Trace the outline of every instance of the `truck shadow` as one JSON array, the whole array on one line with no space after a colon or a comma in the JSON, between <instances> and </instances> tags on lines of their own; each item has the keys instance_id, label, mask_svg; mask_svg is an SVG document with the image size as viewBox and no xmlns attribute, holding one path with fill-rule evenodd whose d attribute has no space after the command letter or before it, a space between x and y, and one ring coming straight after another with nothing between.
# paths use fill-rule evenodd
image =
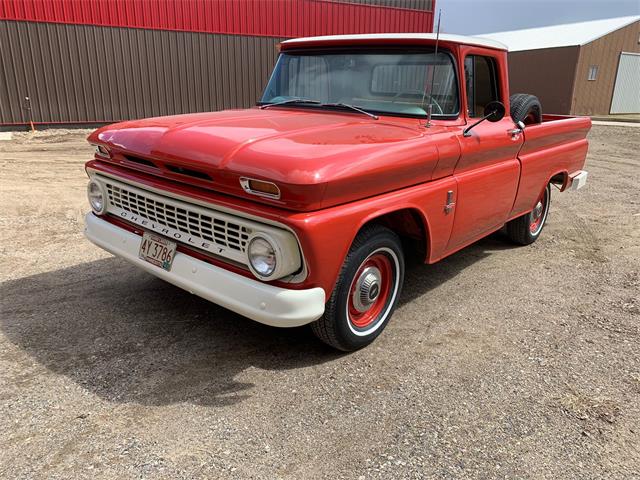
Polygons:
<instances>
[{"instance_id":1,"label":"truck shadow","mask_svg":"<svg viewBox=\"0 0 640 480\"><path fill-rule=\"evenodd\" d=\"M467 267L491 255L492 252L517 248L514 244L510 242L502 230L492 234L444 259L432 265L425 265L422 258L418 259L408 259L406 263L404 284L401 298L399 300L399 306L409 303L416 298L421 296L451 279Z\"/></svg>"},{"instance_id":2,"label":"truck shadow","mask_svg":"<svg viewBox=\"0 0 640 480\"><path fill-rule=\"evenodd\" d=\"M2 308L0 327L7 339L53 373L67 376L83 388L109 401L150 405L163 405L181 402L215 406L234 404L251 396L254 384L241 378L251 368L267 370L297 369L338 359L343 356L316 340L309 328L280 329L263 326L185 292L135 268L122 260L110 258L2 283L0 289ZM489 238L434 266L413 266L408 269L408 282L415 286L406 290L400 302L406 303L459 273L462 269L487 255L497 241ZM10 362L31 364L31 359L8 349L5 356ZM38 382L37 378L19 380Z\"/></svg>"}]
</instances>

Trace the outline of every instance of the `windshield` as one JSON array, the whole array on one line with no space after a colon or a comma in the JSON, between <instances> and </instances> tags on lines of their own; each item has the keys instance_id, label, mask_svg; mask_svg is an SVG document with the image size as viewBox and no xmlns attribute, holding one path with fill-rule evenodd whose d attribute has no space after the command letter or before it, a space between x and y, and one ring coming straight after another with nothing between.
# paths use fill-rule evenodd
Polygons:
<instances>
[{"instance_id":1,"label":"windshield","mask_svg":"<svg viewBox=\"0 0 640 480\"><path fill-rule=\"evenodd\" d=\"M454 65L450 54L440 52L436 55L431 52L368 51L302 52L281 53L260 104L285 102L290 106L317 108L338 103L356 106L369 112L424 117L431 97L433 117L456 117L459 111L458 92ZM316 102L296 103L296 99Z\"/></svg>"}]
</instances>

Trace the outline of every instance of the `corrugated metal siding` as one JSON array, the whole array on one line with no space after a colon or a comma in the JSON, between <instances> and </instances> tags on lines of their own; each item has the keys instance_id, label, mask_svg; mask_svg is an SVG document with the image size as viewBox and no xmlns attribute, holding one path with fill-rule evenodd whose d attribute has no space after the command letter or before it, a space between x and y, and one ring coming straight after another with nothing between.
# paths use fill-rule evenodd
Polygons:
<instances>
[{"instance_id":1,"label":"corrugated metal siding","mask_svg":"<svg viewBox=\"0 0 640 480\"><path fill-rule=\"evenodd\" d=\"M429 11L433 12L433 0L328 0L331 1L336 1L340 3L353 3L377 6L384 6L398 8Z\"/></svg>"},{"instance_id":2,"label":"corrugated metal siding","mask_svg":"<svg viewBox=\"0 0 640 480\"><path fill-rule=\"evenodd\" d=\"M252 105L259 95L276 58L275 44L284 39L298 36L351 33L394 32L431 32L433 17L431 0L227 0L206 1L184 0L0 0L0 124L25 123L24 97L28 95L32 101L34 121L47 123L68 122L107 122L124 119Z\"/></svg>"},{"instance_id":3,"label":"corrugated metal siding","mask_svg":"<svg viewBox=\"0 0 640 480\"><path fill-rule=\"evenodd\" d=\"M428 3L431 8L433 3L417 0L401 0L393 2L366 0L348 2L332 0L229 0L204 1L184 0L100 0L0 0L0 20L11 20L124 27L278 37L292 37L354 33L413 32L431 32L433 25L433 13L423 8L415 9L397 8L405 5L417 7Z\"/></svg>"},{"instance_id":4,"label":"corrugated metal siding","mask_svg":"<svg viewBox=\"0 0 640 480\"><path fill-rule=\"evenodd\" d=\"M571 109L572 96L576 66L578 59L579 47L564 47L523 51L509 52L508 58L510 93L527 93L535 95L540 99L544 113L555 114L569 114Z\"/></svg>"},{"instance_id":5,"label":"corrugated metal siding","mask_svg":"<svg viewBox=\"0 0 640 480\"><path fill-rule=\"evenodd\" d=\"M627 53L623 52L620 56L614 91L610 113L614 114L627 113L640 113L640 54L636 53Z\"/></svg>"},{"instance_id":6,"label":"corrugated metal siding","mask_svg":"<svg viewBox=\"0 0 640 480\"><path fill-rule=\"evenodd\" d=\"M610 110L620 51L640 53L640 46L638 42L640 35L640 21L609 34L581 47L575 80L571 113L579 115L595 115L608 114ZM599 66L596 80L592 81L588 80L589 67L593 65Z\"/></svg>"},{"instance_id":7,"label":"corrugated metal siding","mask_svg":"<svg viewBox=\"0 0 640 480\"><path fill-rule=\"evenodd\" d=\"M34 122L103 122L187 112L208 111L253 105L260 95L277 57L276 45L281 39L168 31L24 22L0 21L0 124L25 123L24 97L29 96L32 101Z\"/></svg>"}]
</instances>

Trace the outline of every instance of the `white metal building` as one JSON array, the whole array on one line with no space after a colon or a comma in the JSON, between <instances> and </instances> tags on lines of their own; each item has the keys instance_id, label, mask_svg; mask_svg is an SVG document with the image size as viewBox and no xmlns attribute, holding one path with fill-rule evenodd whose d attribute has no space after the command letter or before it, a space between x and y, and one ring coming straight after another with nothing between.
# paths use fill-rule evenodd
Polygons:
<instances>
[{"instance_id":1,"label":"white metal building","mask_svg":"<svg viewBox=\"0 0 640 480\"><path fill-rule=\"evenodd\" d=\"M628 113L640 113L640 16L624 17L487 34L481 36L505 43L509 49L510 88L512 92L530 93L539 96L545 113L594 115Z\"/></svg>"}]
</instances>

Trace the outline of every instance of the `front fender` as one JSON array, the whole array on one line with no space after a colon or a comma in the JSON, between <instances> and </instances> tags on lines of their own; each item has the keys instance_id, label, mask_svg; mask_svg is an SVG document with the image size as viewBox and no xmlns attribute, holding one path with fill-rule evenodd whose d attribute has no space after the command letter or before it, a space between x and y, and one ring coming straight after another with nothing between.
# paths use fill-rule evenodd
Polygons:
<instances>
[{"instance_id":1,"label":"front fender","mask_svg":"<svg viewBox=\"0 0 640 480\"><path fill-rule=\"evenodd\" d=\"M439 180L422 184L370 198L314 212L296 215L290 218L290 225L298 235L308 268L308 276L305 284L323 287L328 298L331 294L344 260L357 234L364 226L380 217L399 210L409 209L417 212L422 220L426 237L427 251L426 261L430 263L442 257L452 229L454 213L445 211L448 190L457 195L456 183L452 176Z\"/></svg>"}]
</instances>

